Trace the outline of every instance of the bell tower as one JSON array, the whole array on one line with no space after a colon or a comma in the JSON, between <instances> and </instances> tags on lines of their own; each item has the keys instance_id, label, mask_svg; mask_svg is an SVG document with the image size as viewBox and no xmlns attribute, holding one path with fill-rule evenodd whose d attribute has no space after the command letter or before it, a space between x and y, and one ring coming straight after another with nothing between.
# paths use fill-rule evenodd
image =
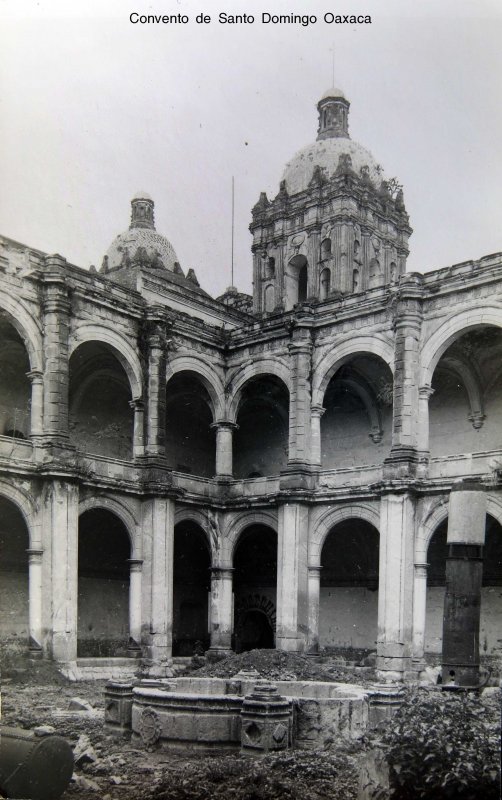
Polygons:
<instances>
[{"instance_id":1,"label":"bell tower","mask_svg":"<svg viewBox=\"0 0 502 800\"><path fill-rule=\"evenodd\" d=\"M300 150L285 167L278 194L271 201L263 192L252 211L252 221L254 277L253 302L255 312L266 314L292 310L297 304L326 302L338 297L366 292L395 283L406 268L406 260L409 253L408 240L412 232L404 203L402 188L396 179L388 177L369 151L349 137L348 124L350 103L340 89L329 89L317 103L318 128L316 141Z\"/></svg>"}]
</instances>

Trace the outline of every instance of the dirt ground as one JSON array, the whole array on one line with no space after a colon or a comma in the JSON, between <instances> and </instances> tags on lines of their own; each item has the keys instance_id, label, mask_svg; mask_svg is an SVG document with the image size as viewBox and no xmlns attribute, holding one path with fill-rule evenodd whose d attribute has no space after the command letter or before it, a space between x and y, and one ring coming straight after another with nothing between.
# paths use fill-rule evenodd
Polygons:
<instances>
[{"instance_id":1,"label":"dirt ground","mask_svg":"<svg viewBox=\"0 0 502 800\"><path fill-rule=\"evenodd\" d=\"M161 749L149 753L137 742L110 734L103 726L105 681L71 682L61 677L47 661L34 665L8 666L2 673L2 723L28 729L47 724L68 740L78 756L73 779L61 800L207 800L223 798L237 800L351 800L357 796L358 761L362 752L357 744L341 744L329 751L292 751L259 759L233 754L211 753L207 755L186 752L177 754ZM274 679L347 680L348 675L334 663L319 664L303 657L279 654L275 651L255 651L202 669L193 674L233 675L241 669L256 668L263 677ZM71 700L77 697L91 705L87 710L70 709ZM365 669L359 682L369 679Z\"/></svg>"}]
</instances>

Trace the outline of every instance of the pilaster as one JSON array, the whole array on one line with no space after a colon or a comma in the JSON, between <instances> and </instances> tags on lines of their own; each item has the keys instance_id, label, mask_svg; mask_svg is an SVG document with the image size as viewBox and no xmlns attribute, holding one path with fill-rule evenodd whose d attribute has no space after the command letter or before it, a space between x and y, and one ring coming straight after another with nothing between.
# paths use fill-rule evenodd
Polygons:
<instances>
[{"instance_id":1,"label":"pilaster","mask_svg":"<svg viewBox=\"0 0 502 800\"><path fill-rule=\"evenodd\" d=\"M58 255L46 257L43 278L43 310L45 366L43 403L44 437L47 441L67 448L69 441L68 397L69 387L69 334L70 302L64 271L66 260Z\"/></svg>"},{"instance_id":2,"label":"pilaster","mask_svg":"<svg viewBox=\"0 0 502 800\"><path fill-rule=\"evenodd\" d=\"M402 680L404 673L410 671L412 654L413 606L413 580L414 564L413 560L415 513L415 500L407 491L399 494L392 493L384 494L381 499L378 616L377 669L381 678L385 680Z\"/></svg>"},{"instance_id":3,"label":"pilaster","mask_svg":"<svg viewBox=\"0 0 502 800\"><path fill-rule=\"evenodd\" d=\"M277 614L276 647L283 650L301 652L305 651L308 635L308 582L307 561L309 510L307 506L299 502L285 502L279 508L278 548L277 597Z\"/></svg>"}]
</instances>

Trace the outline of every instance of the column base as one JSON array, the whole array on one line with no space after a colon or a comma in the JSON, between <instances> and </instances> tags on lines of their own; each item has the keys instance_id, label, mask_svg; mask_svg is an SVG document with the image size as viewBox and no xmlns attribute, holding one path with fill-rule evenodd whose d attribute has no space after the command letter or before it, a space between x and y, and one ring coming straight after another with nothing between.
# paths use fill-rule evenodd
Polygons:
<instances>
[{"instance_id":1,"label":"column base","mask_svg":"<svg viewBox=\"0 0 502 800\"><path fill-rule=\"evenodd\" d=\"M277 637L276 646L276 650L281 650L286 652L290 652L303 653L305 650L305 641L296 637L286 637Z\"/></svg>"},{"instance_id":2,"label":"column base","mask_svg":"<svg viewBox=\"0 0 502 800\"><path fill-rule=\"evenodd\" d=\"M216 647L210 647L205 653L205 657L208 663L214 663L225 659L229 657L235 653L231 648L221 647Z\"/></svg>"}]
</instances>

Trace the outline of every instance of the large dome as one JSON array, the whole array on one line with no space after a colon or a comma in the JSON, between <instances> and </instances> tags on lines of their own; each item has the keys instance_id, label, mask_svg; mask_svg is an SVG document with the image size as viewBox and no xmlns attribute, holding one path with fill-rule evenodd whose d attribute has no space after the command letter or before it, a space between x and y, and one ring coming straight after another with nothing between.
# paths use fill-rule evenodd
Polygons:
<instances>
[{"instance_id":1,"label":"large dome","mask_svg":"<svg viewBox=\"0 0 502 800\"><path fill-rule=\"evenodd\" d=\"M108 270L126 266L134 262L140 262L145 265L160 269L164 268L170 271L179 271L178 259L175 250L167 238L156 232L154 224L154 202L146 192L138 192L131 201L132 208L130 228L116 237L107 251L108 263Z\"/></svg>"},{"instance_id":2,"label":"large dome","mask_svg":"<svg viewBox=\"0 0 502 800\"><path fill-rule=\"evenodd\" d=\"M347 137L335 137L317 141L299 150L286 166L283 175L287 191L292 195L307 189L316 166L320 167L327 178L331 178L336 171L340 155L345 154L350 155L352 168L358 175L363 167L368 167L368 176L378 187L385 178L383 170L369 151L359 144Z\"/></svg>"}]
</instances>

